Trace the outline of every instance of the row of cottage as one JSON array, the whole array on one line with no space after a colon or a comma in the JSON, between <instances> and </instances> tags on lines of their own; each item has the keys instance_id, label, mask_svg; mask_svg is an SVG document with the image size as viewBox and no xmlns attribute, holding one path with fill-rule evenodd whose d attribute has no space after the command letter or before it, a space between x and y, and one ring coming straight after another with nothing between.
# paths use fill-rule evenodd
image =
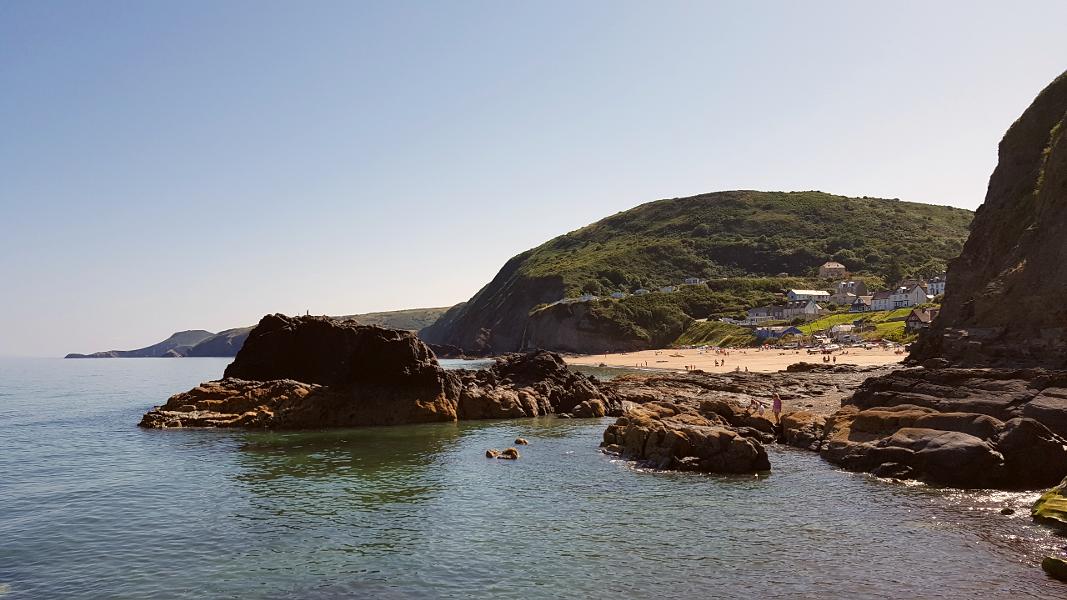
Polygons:
<instances>
[{"instance_id":1,"label":"row of cottage","mask_svg":"<svg viewBox=\"0 0 1067 600\"><path fill-rule=\"evenodd\" d=\"M747 311L748 322L752 324L764 321L777 320L786 320L808 315L818 315L826 312L823 304L848 305L851 312L858 313L873 311L883 311L912 307L931 302L936 296L944 293L945 285L944 277L939 276L927 281L905 281L894 289L868 294L865 283L860 280L839 282L834 293L822 290L788 289L785 304L755 307Z\"/></svg>"}]
</instances>

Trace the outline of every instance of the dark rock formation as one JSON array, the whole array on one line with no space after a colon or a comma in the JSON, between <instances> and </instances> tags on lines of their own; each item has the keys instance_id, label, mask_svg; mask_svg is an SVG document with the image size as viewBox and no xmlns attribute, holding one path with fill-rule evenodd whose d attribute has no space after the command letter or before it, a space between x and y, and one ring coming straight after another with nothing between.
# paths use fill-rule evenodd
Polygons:
<instances>
[{"instance_id":1,"label":"dark rock formation","mask_svg":"<svg viewBox=\"0 0 1067 600\"><path fill-rule=\"evenodd\" d=\"M991 178L985 202L978 210L961 256L949 263L949 283L940 315L913 347L907 363L920 366L868 380L827 423L822 438L812 442L802 435L796 443L820 448L824 457L845 468L960 487L1033 488L1051 485L1067 475L1067 307L1061 302L1067 289L1067 239L1061 234L1067 223L1067 129L1067 78L1065 74L1048 86L1009 130L1000 144L1000 160Z\"/></svg>"},{"instance_id":2,"label":"dark rock formation","mask_svg":"<svg viewBox=\"0 0 1067 600\"><path fill-rule=\"evenodd\" d=\"M1067 221L1067 84L1067 73L1051 83L1006 133L999 146L999 162L990 179L985 201L976 213L969 236L960 256L949 264L949 282L939 316L912 349L910 360L916 363L932 358L944 358L956 366L1043 366L1057 369L1067 367L1067 305L1062 300L1067 292L1067 236L1063 236Z\"/></svg>"},{"instance_id":3,"label":"dark rock formation","mask_svg":"<svg viewBox=\"0 0 1067 600\"><path fill-rule=\"evenodd\" d=\"M224 427L307 428L396 424L469 419L525 417L565 412L580 416L603 416L609 412L618 413L619 402L599 391L593 379L569 371L559 355L543 352L505 356L490 368L478 371L442 370L431 350L411 332L359 325L352 321L339 322L326 317L267 315L254 330L221 381L209 382L170 398L166 404L147 413L140 424L145 427Z\"/></svg>"},{"instance_id":4,"label":"dark rock formation","mask_svg":"<svg viewBox=\"0 0 1067 600\"><path fill-rule=\"evenodd\" d=\"M750 409L754 401L769 408L773 394L778 393L787 404L814 407L829 413L829 406L838 406L843 395L862 381L864 375L846 372L816 373L749 373L715 374L690 372L622 377L600 384L602 390L626 408L625 414L604 432L604 449L655 468L730 473L761 471L770 468L763 444L776 441L781 431L774 423L769 410ZM821 439L825 417L809 413L792 412L793 422L784 417L781 424L794 441L807 434L810 444Z\"/></svg>"},{"instance_id":5,"label":"dark rock formation","mask_svg":"<svg viewBox=\"0 0 1067 600\"><path fill-rule=\"evenodd\" d=\"M631 408L604 432L604 447L624 458L637 461L653 468L718 473L747 473L770 470L770 463L757 431L731 423L724 415L734 415L734 409L724 400L707 400L697 405L662 402L652 402Z\"/></svg>"}]
</instances>

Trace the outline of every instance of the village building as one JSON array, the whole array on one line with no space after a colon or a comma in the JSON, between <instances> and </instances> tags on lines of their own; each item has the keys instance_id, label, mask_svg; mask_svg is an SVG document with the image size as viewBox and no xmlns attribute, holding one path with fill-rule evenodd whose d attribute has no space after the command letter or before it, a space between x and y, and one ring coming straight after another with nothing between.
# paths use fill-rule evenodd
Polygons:
<instances>
[{"instance_id":1,"label":"village building","mask_svg":"<svg viewBox=\"0 0 1067 600\"><path fill-rule=\"evenodd\" d=\"M891 310L893 307L891 299L893 294L892 291L887 290L874 293L871 298L871 311L884 311Z\"/></svg>"},{"instance_id":2,"label":"village building","mask_svg":"<svg viewBox=\"0 0 1067 600\"><path fill-rule=\"evenodd\" d=\"M852 343L862 341L862 337L858 332L856 327L851 324L840 324L830 327L830 336L835 342L842 343Z\"/></svg>"},{"instance_id":3,"label":"village building","mask_svg":"<svg viewBox=\"0 0 1067 600\"><path fill-rule=\"evenodd\" d=\"M939 309L933 308L914 308L905 320L905 329L909 332L916 332L922 329L928 328L939 313Z\"/></svg>"},{"instance_id":4,"label":"village building","mask_svg":"<svg viewBox=\"0 0 1067 600\"><path fill-rule=\"evenodd\" d=\"M684 279L684 284L689 285L697 285L702 284L706 282L706 280L700 278L692 277L688 277Z\"/></svg>"},{"instance_id":5,"label":"village building","mask_svg":"<svg viewBox=\"0 0 1067 600\"><path fill-rule=\"evenodd\" d=\"M665 293L670 293L675 291L678 289L677 286L670 285L668 286L664 286L659 288L659 291Z\"/></svg>"},{"instance_id":6,"label":"village building","mask_svg":"<svg viewBox=\"0 0 1067 600\"><path fill-rule=\"evenodd\" d=\"M785 304L783 311L783 318L790 319L800 316L811 315L817 315L821 313L823 309L812 299L791 301Z\"/></svg>"},{"instance_id":7,"label":"village building","mask_svg":"<svg viewBox=\"0 0 1067 600\"><path fill-rule=\"evenodd\" d=\"M611 298L616 299L622 299L626 297L625 293L620 291L616 291L611 294Z\"/></svg>"},{"instance_id":8,"label":"village building","mask_svg":"<svg viewBox=\"0 0 1067 600\"><path fill-rule=\"evenodd\" d=\"M829 297L828 301L832 304L846 306L850 306L857 296L852 293L838 291Z\"/></svg>"},{"instance_id":9,"label":"village building","mask_svg":"<svg viewBox=\"0 0 1067 600\"><path fill-rule=\"evenodd\" d=\"M868 295L868 290L864 280L844 280L838 282L836 286L836 293L850 293L856 296L863 296Z\"/></svg>"},{"instance_id":10,"label":"village building","mask_svg":"<svg viewBox=\"0 0 1067 600\"><path fill-rule=\"evenodd\" d=\"M873 295L862 295L855 298L850 306L850 312L855 313L872 311L872 303Z\"/></svg>"},{"instance_id":11,"label":"village building","mask_svg":"<svg viewBox=\"0 0 1067 600\"><path fill-rule=\"evenodd\" d=\"M599 300L598 296L591 294L583 294L577 298L577 302L586 302Z\"/></svg>"},{"instance_id":12,"label":"village building","mask_svg":"<svg viewBox=\"0 0 1067 600\"><path fill-rule=\"evenodd\" d=\"M840 278L844 278L848 276L847 268L841 263L833 261L828 261L819 267L819 277L825 279Z\"/></svg>"},{"instance_id":13,"label":"village building","mask_svg":"<svg viewBox=\"0 0 1067 600\"><path fill-rule=\"evenodd\" d=\"M752 308L748 310L746 314L749 321L753 323L769 320L778 320L783 318L783 313L784 307L780 306L769 305Z\"/></svg>"},{"instance_id":14,"label":"village building","mask_svg":"<svg viewBox=\"0 0 1067 600\"><path fill-rule=\"evenodd\" d=\"M634 295L645 295L651 292L647 289L643 288L640 288L634 291Z\"/></svg>"},{"instance_id":15,"label":"village building","mask_svg":"<svg viewBox=\"0 0 1067 600\"><path fill-rule=\"evenodd\" d=\"M932 278L927 281L927 289L929 294L935 296L945 294L945 289L946 279L944 275L940 275Z\"/></svg>"},{"instance_id":16,"label":"village building","mask_svg":"<svg viewBox=\"0 0 1067 600\"><path fill-rule=\"evenodd\" d=\"M890 303L892 308L904 308L919 305L931 301L933 297L928 294L926 289L922 284L915 283L909 287L902 286L893 291L890 298Z\"/></svg>"},{"instance_id":17,"label":"village building","mask_svg":"<svg viewBox=\"0 0 1067 600\"><path fill-rule=\"evenodd\" d=\"M830 297L831 293L821 290L811 290L789 289L786 295L789 301L807 300L812 299L818 301L828 301Z\"/></svg>"},{"instance_id":18,"label":"village building","mask_svg":"<svg viewBox=\"0 0 1067 600\"><path fill-rule=\"evenodd\" d=\"M773 327L765 327L756 329L754 333L758 339L762 340L771 339L778 339L790 335L802 336L803 332L794 326L777 326Z\"/></svg>"}]
</instances>

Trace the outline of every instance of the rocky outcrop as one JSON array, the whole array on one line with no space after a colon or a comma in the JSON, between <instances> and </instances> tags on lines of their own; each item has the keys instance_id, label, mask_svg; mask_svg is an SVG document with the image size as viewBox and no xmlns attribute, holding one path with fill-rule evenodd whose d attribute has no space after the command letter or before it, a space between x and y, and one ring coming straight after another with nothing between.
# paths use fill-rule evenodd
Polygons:
<instances>
[{"instance_id":1,"label":"rocky outcrop","mask_svg":"<svg viewBox=\"0 0 1067 600\"><path fill-rule=\"evenodd\" d=\"M1067 221L1067 73L1053 81L1009 129L999 145L999 162L990 179L986 199L976 213L969 237L959 257L950 263L948 271L949 282L939 316L914 347L909 358L917 364L929 358L942 358L957 366L1041 366L1057 369L1067 367L1067 306L1062 301L1067 288L1067 270L1062 259L1067 253L1067 238L1063 234Z\"/></svg>"},{"instance_id":2,"label":"rocky outcrop","mask_svg":"<svg viewBox=\"0 0 1067 600\"><path fill-rule=\"evenodd\" d=\"M442 369L430 349L411 332L359 325L352 321L339 322L326 317L267 315L254 330L221 381L206 382L188 392L177 394L145 415L140 425L152 428L183 427L222 427L307 428L400 424L471 419L527 417L558 413L592 417L619 412L619 402L599 390L594 379L569 371L559 355L543 352L504 356L488 369L472 371Z\"/></svg>"},{"instance_id":3,"label":"rocky outcrop","mask_svg":"<svg viewBox=\"0 0 1067 600\"><path fill-rule=\"evenodd\" d=\"M733 413L733 409L724 401L708 400L696 405L665 402L653 402L633 407L605 431L603 444L608 451L617 453L624 458L637 461L652 468L717 473L747 473L770 470L770 462L757 430L738 426L728 420L724 415Z\"/></svg>"},{"instance_id":4,"label":"rocky outcrop","mask_svg":"<svg viewBox=\"0 0 1067 600\"><path fill-rule=\"evenodd\" d=\"M1063 268L1067 239L1060 234L1067 223L1067 127L1067 78L1065 74L1048 86L1009 130L1000 144L1000 160L991 178L985 202L978 210L961 255L949 264L949 283L939 316L912 348L907 363L921 367L900 370L865 382L835 415L828 419L821 439L797 441L818 448L826 459L849 469L952 486L1028 489L1050 486L1067 475L1067 311L1061 300L1067 290L1067 271Z\"/></svg>"},{"instance_id":5,"label":"rocky outcrop","mask_svg":"<svg viewBox=\"0 0 1067 600\"><path fill-rule=\"evenodd\" d=\"M860 383L865 375L848 372L812 373L807 372L762 374L752 373L713 374L698 372L622 376L601 384L600 388L621 404L627 412L605 431L603 445L605 450L654 468L725 473L755 472L770 468L763 444L774 442L782 434L800 446L803 438L809 445L821 440L825 418L813 411L829 412L831 406L839 406L840 398ZM783 415L781 427L776 427L769 409L774 392L794 411ZM757 407L761 404L768 409L760 411ZM801 406L807 411L795 411Z\"/></svg>"},{"instance_id":6,"label":"rocky outcrop","mask_svg":"<svg viewBox=\"0 0 1067 600\"><path fill-rule=\"evenodd\" d=\"M1064 440L1033 419L1019 418L1003 421L987 415L963 412L941 412L929 408L907 405L860 410L855 407L846 407L828 419L820 449L823 458L848 470L871 472L875 475L919 480L934 484L965 488L1032 489L1051 485L1067 474L1067 448Z\"/></svg>"}]
</instances>

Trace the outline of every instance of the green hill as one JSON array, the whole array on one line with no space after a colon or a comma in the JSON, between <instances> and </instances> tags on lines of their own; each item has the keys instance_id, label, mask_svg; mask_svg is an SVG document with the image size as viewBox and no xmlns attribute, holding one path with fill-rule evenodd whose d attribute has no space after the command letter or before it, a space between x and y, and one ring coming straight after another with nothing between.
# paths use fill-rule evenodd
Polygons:
<instances>
[{"instance_id":1,"label":"green hill","mask_svg":"<svg viewBox=\"0 0 1067 600\"><path fill-rule=\"evenodd\" d=\"M509 260L495 278L466 303L455 307L419 334L430 343L455 345L473 352L499 353L533 346L582 352L643 348L671 342L697 318L729 315L774 298L777 291L816 278L818 266L829 259L841 262L853 272L894 281L905 275L937 272L960 251L974 213L962 209L874 198L851 198L816 192L729 191L646 203L551 240ZM606 295L681 283L687 276L712 280L707 288L692 292L629 297L623 300L552 305L560 299L586 293ZM759 285L745 285L746 279L758 278Z\"/></svg>"}]
</instances>

